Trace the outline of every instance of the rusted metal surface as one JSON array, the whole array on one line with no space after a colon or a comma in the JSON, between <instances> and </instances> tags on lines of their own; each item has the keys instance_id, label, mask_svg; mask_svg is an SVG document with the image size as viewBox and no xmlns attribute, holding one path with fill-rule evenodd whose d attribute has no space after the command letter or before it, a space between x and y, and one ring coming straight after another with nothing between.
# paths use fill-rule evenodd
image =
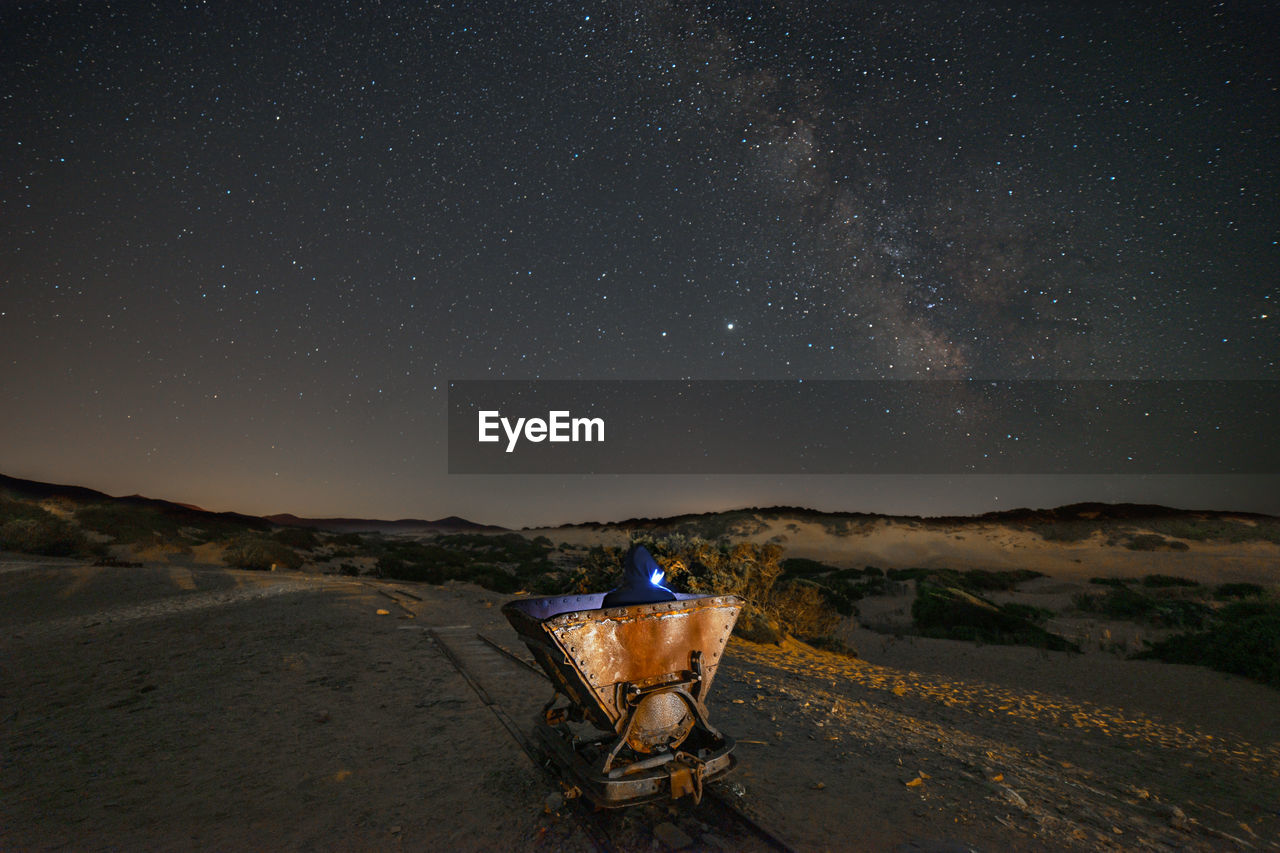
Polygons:
<instances>
[{"instance_id":1,"label":"rusted metal surface","mask_svg":"<svg viewBox=\"0 0 1280 853\"><path fill-rule=\"evenodd\" d=\"M704 784L731 771L737 765L732 753L735 743L729 738L712 740L696 730L689 739L697 755L682 750L653 756L606 772L601 770L592 750L576 748L553 727L543 724L535 727L534 733L553 761L593 804L602 808L617 808L670 799L687 794L700 796Z\"/></svg>"},{"instance_id":2,"label":"rusted metal surface","mask_svg":"<svg viewBox=\"0 0 1280 853\"><path fill-rule=\"evenodd\" d=\"M668 692L661 692L645 696L635 707L634 720L627 736L627 744L638 752L649 753L666 744L682 742L695 723L695 718L685 703L678 695Z\"/></svg>"},{"instance_id":3,"label":"rusted metal surface","mask_svg":"<svg viewBox=\"0 0 1280 853\"><path fill-rule=\"evenodd\" d=\"M709 723L705 701L743 601L735 596L700 596L679 594L676 600L602 608L603 595L566 596L512 601L502 610L557 689L534 728L556 761L596 805L613 808L665 797L701 796L704 782L728 772L734 765L733 742ZM591 739L572 729L572 723L588 722L608 735ZM569 707L553 707L561 694L569 699Z\"/></svg>"},{"instance_id":4,"label":"rusted metal surface","mask_svg":"<svg viewBox=\"0 0 1280 853\"><path fill-rule=\"evenodd\" d=\"M621 732L630 719L632 710L619 688L629 685L648 690L682 682L696 681L692 694L699 704L704 703L742 603L736 596L685 597L681 600L606 609L578 609L555 612L556 605L573 608L599 596L576 596L557 599L533 599L511 602L502 610L561 692L582 709L588 719L603 730ZM689 715L678 710L679 699L663 700L648 708L653 696L638 703L646 712L640 726L650 732L657 717L676 716L682 721ZM693 679L695 651L701 659L699 678Z\"/></svg>"},{"instance_id":5,"label":"rusted metal surface","mask_svg":"<svg viewBox=\"0 0 1280 853\"><path fill-rule=\"evenodd\" d=\"M703 777L705 767L705 763L688 755L680 754L677 759L666 766L669 782L669 789L673 799L692 794L695 803L701 802Z\"/></svg>"}]
</instances>

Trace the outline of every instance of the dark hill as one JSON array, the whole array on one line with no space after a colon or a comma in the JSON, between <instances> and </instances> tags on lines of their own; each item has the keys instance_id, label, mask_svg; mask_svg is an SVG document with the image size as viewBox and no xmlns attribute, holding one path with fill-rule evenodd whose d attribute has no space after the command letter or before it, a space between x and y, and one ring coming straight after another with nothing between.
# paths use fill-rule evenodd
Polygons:
<instances>
[{"instance_id":1,"label":"dark hill","mask_svg":"<svg viewBox=\"0 0 1280 853\"><path fill-rule=\"evenodd\" d=\"M222 528L237 526L257 530L271 529L271 523L263 518L232 512L212 512L191 505L133 495L121 497L113 497L102 492L84 487L45 483L0 475L0 493L14 499L31 501L56 500L74 504L79 507L102 506L151 510L181 526Z\"/></svg>"},{"instance_id":2,"label":"dark hill","mask_svg":"<svg viewBox=\"0 0 1280 853\"><path fill-rule=\"evenodd\" d=\"M399 533L445 532L449 533L468 532L504 532L508 529L499 526L479 524L456 516L448 516L437 520L411 519L385 520L338 517L334 518L304 518L289 514L274 514L264 518L277 525L310 528L339 533L364 532Z\"/></svg>"},{"instance_id":3,"label":"dark hill","mask_svg":"<svg viewBox=\"0 0 1280 853\"><path fill-rule=\"evenodd\" d=\"M610 522L582 522L563 526L596 529L620 528L658 530L718 520L732 520L793 518L810 521L833 520L861 521L886 520L921 523L927 525L948 525L982 523L997 523L1021 525L1049 524L1067 521L1121 522L1129 523L1147 520L1213 520L1226 518L1275 521L1273 516L1249 512L1181 509L1159 505L1120 503L1085 502L1044 509L1017 508L966 516L933 516L897 515L844 511L827 511L797 506L748 507L714 512L685 514L667 517L642 517Z\"/></svg>"}]
</instances>

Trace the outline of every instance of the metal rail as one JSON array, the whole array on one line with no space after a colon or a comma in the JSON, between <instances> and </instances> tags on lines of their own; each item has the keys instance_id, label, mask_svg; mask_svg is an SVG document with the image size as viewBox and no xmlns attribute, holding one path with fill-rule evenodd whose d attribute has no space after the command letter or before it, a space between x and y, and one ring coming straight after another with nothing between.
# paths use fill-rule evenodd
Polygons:
<instances>
[{"instance_id":1,"label":"metal rail","mask_svg":"<svg viewBox=\"0 0 1280 853\"><path fill-rule=\"evenodd\" d=\"M702 800L704 804L710 802L710 808L721 812L748 829L750 833L771 848L782 853L794 853L795 849L767 827L737 804L716 789L716 783L710 783L704 791ZM478 632L474 635L506 658L535 673L544 680L548 680L546 675L539 667L493 640ZM462 671L459 663L451 654L449 659ZM593 843L598 829L588 829L588 833L593 836ZM601 849L613 849L610 845ZM464 673L470 682L472 679ZM700 810L708 806L699 806ZM718 821L707 821L714 824Z\"/></svg>"},{"instance_id":2,"label":"metal rail","mask_svg":"<svg viewBox=\"0 0 1280 853\"><path fill-rule=\"evenodd\" d=\"M560 785L560 778L550 767L550 761L506 712L489 694L433 627L426 630L435 645L458 672L535 766L555 785ZM722 783L714 782L704 789L701 804L696 807L705 823L723 828L725 821L710 812L718 812L729 821L737 824L766 847L781 853L795 853L795 848L716 788ZM610 853L619 847L610 840L610 822L606 811L588 812L583 808L570 813L595 849L603 853ZM506 659L550 683L545 672L534 663L479 632L475 632L475 637ZM369 587L391 599L416 618L417 607L382 591L384 586L363 581L362 585ZM421 597L394 587L394 592L403 594L421 604Z\"/></svg>"},{"instance_id":3,"label":"metal rail","mask_svg":"<svg viewBox=\"0 0 1280 853\"><path fill-rule=\"evenodd\" d=\"M495 702L435 628L430 628L427 632L436 646L525 753L533 765L558 786L559 779L549 768L549 762L541 752L515 723L501 706ZM614 849L597 825L580 815L574 815L576 822L598 853L611 853ZM513 660L523 663L519 658L476 632L475 636Z\"/></svg>"},{"instance_id":4,"label":"metal rail","mask_svg":"<svg viewBox=\"0 0 1280 853\"><path fill-rule=\"evenodd\" d=\"M534 663L510 651L498 643L482 634L477 632L477 637L502 655L534 673L546 681L546 674Z\"/></svg>"},{"instance_id":5,"label":"metal rail","mask_svg":"<svg viewBox=\"0 0 1280 853\"><path fill-rule=\"evenodd\" d=\"M540 765L540 753L500 705L493 700L441 637L435 628L427 630L436 645L499 721L535 765Z\"/></svg>"}]
</instances>

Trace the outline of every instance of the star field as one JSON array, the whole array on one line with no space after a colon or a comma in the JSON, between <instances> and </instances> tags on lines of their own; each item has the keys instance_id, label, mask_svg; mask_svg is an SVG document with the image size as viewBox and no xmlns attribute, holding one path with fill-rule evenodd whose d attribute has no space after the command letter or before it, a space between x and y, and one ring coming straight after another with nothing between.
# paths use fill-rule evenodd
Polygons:
<instances>
[{"instance_id":1,"label":"star field","mask_svg":"<svg viewBox=\"0 0 1280 853\"><path fill-rule=\"evenodd\" d=\"M80 3L8 3L0 13L0 287L0 405L14 413L0 429L0 471L247 511L434 516L456 513L508 524L780 502L929 513L1088 497L1276 510L1274 479L977 483L961 478L888 490L869 480L698 478L663 500L643 479L447 477L444 473L444 395L449 379L1052 379L1277 379L1280 99L1274 48L1280 13L1275 3L1233 2L1156 11L1127 4L1003 8L986 4L544 3Z\"/></svg>"}]
</instances>

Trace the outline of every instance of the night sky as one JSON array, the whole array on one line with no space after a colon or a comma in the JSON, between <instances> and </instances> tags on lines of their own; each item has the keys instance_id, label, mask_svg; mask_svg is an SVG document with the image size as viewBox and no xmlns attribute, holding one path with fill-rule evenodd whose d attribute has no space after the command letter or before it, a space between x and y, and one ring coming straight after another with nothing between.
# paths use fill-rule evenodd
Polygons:
<instances>
[{"instance_id":1,"label":"night sky","mask_svg":"<svg viewBox=\"0 0 1280 853\"><path fill-rule=\"evenodd\" d=\"M444 399L450 379L1280 379L1280 52L1280 3L540 3L4 2L0 19L0 473L256 513L436 517L450 513L508 526L787 503L831 509L936 514L1108 499L1280 513L1280 477L448 476Z\"/></svg>"}]
</instances>

